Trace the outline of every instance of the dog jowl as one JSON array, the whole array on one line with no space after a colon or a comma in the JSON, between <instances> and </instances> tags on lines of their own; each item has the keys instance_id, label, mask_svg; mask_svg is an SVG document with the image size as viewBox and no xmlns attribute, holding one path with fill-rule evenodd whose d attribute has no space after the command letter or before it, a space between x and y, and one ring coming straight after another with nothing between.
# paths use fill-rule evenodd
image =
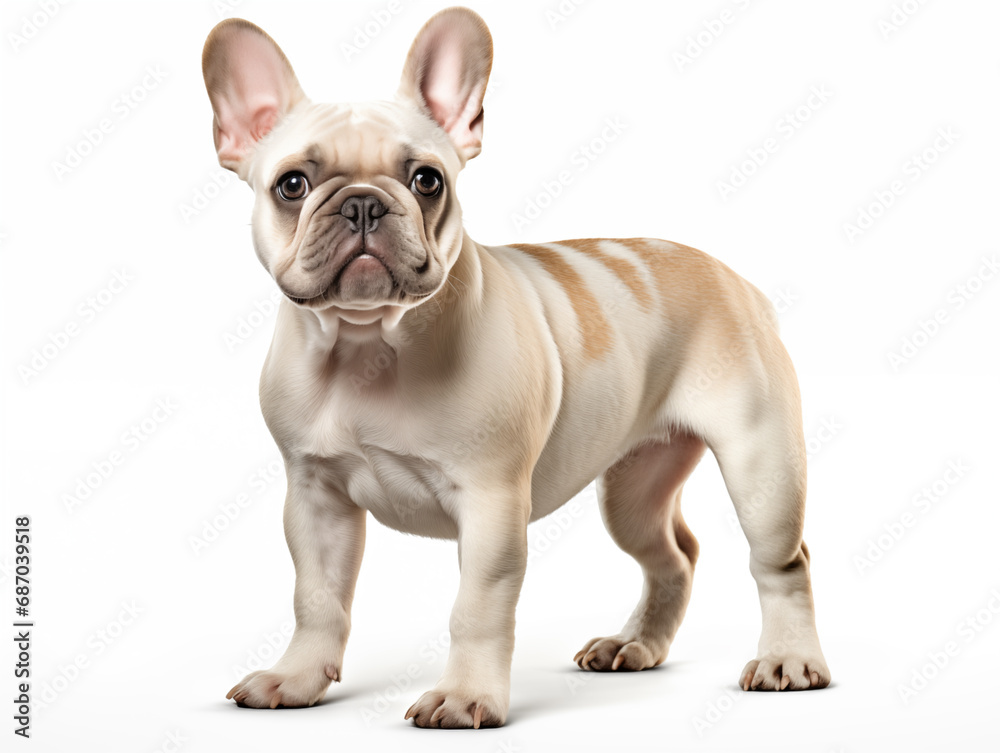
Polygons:
<instances>
[{"instance_id":1,"label":"dog jowl","mask_svg":"<svg viewBox=\"0 0 1000 753\"><path fill-rule=\"evenodd\" d=\"M595 478L603 518L614 541L640 563L645 581L640 603L619 632L587 641L574 659L583 671L641 670L664 662L689 600L699 545L680 513L681 487L707 449L716 456L749 546L764 618L758 651L738 678L744 691L822 688L831 680L817 637L803 527L806 457L797 380L766 297L723 264L693 248L656 239L581 239L533 245L481 246L466 235L455 189L457 174L483 147L484 95L492 63L492 38L480 16L454 7L432 17L413 41L395 98L358 104L318 104L306 98L286 56L265 32L244 20L224 20L207 39L203 59L219 161L253 188L252 236L256 254L283 294L260 384L261 410L286 464L285 536L295 565L295 632L284 654L271 670L251 673L228 693L241 706L312 706L341 675L368 513L384 525L423 536L456 539L461 581L450 619L451 648L442 677L404 714L419 726L474 727L502 725L508 717L515 609L528 558L527 525L564 505Z\"/></svg>"}]
</instances>

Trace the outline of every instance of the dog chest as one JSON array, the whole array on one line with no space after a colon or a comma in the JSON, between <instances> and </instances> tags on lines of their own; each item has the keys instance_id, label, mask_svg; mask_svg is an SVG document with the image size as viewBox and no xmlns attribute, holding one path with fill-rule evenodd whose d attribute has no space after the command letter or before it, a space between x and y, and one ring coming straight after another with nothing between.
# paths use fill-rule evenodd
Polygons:
<instances>
[{"instance_id":1,"label":"dog chest","mask_svg":"<svg viewBox=\"0 0 1000 753\"><path fill-rule=\"evenodd\" d=\"M447 476L437 464L418 456L371 445L356 445L349 451L324 461L334 488L354 503L368 510L380 523L403 532L439 538L455 538L457 531L455 523L442 506L442 500L455 489Z\"/></svg>"},{"instance_id":2,"label":"dog chest","mask_svg":"<svg viewBox=\"0 0 1000 753\"><path fill-rule=\"evenodd\" d=\"M265 415L274 436L293 465L302 463L319 470L331 492L371 512L378 521L400 531L433 537L454 538L457 528L441 503L457 488L445 463L440 460L440 449L435 441L432 422L410 414L405 407L390 398L373 402L360 399L348 383L339 382L324 389L283 391L283 397L269 402Z\"/></svg>"}]
</instances>

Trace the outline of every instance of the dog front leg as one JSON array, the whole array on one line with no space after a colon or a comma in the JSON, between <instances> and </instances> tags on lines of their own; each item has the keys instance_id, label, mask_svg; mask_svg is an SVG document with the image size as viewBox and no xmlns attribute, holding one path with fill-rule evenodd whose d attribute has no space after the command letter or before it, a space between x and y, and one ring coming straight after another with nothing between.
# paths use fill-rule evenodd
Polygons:
<instances>
[{"instance_id":1,"label":"dog front leg","mask_svg":"<svg viewBox=\"0 0 1000 753\"><path fill-rule=\"evenodd\" d=\"M264 708L311 706L322 698L329 684L340 679L343 656L350 628L350 611L364 547L366 511L333 492L313 467L287 463L289 483L284 512L285 536L294 562L296 575L294 598L296 624L293 636L284 654L271 670L250 673L226 695L245 706Z\"/></svg>"},{"instance_id":2,"label":"dog front leg","mask_svg":"<svg viewBox=\"0 0 1000 753\"><path fill-rule=\"evenodd\" d=\"M530 508L530 490L519 499L493 497L487 505L478 504L474 510L463 510L459 523L459 552L460 586L449 624L451 640L446 668L435 687L421 696L405 714L421 727L470 728L501 726L505 723L509 706L511 660L513 655L515 611L527 563L527 525Z\"/></svg>"}]
</instances>

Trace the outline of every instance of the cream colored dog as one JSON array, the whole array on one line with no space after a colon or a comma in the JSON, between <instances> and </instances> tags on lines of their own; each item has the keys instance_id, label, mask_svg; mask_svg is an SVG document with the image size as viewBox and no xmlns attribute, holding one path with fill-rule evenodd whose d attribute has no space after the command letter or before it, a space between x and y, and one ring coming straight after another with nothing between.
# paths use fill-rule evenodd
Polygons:
<instances>
[{"instance_id":1,"label":"cream colored dog","mask_svg":"<svg viewBox=\"0 0 1000 753\"><path fill-rule=\"evenodd\" d=\"M806 461L797 380L764 295L721 263L690 247L651 239L586 239L539 245L481 246L465 235L454 183L461 168L481 150L484 94L492 61L492 38L479 15L457 7L433 16L412 44L395 101L360 104L314 104L305 97L284 54L261 29L243 20L225 20L210 33L202 58L219 159L256 191L252 225L256 254L285 294L259 387L263 414L284 458L289 483L283 523L295 567L295 632L284 655L271 670L249 674L226 696L252 707L309 706L322 698L330 682L340 679L368 512L385 525L410 533L458 540L461 580L450 623L451 649L443 676L405 712L418 726L471 727L502 725L507 717L516 605L527 561L527 525L559 508L597 477L602 518L616 543L639 562L646 578L642 599L620 632L588 641L574 659L583 670L641 670L664 662L689 600L698 546L679 511L682 485L708 446L716 456L748 542L764 618L758 652L739 678L742 689L819 689L831 681L815 628L807 549L802 540Z\"/></svg>"}]
</instances>

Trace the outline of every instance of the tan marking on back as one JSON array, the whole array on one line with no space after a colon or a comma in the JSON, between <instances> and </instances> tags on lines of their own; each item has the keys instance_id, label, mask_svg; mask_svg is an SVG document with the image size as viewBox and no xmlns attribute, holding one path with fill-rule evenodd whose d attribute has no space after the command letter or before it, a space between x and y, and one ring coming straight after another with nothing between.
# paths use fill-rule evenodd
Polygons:
<instances>
[{"instance_id":1,"label":"tan marking on back","mask_svg":"<svg viewBox=\"0 0 1000 753\"><path fill-rule=\"evenodd\" d=\"M715 276L708 270L714 260L701 252L681 244L669 243L673 248L667 250L657 247L656 242L643 238L624 238L612 240L630 249L644 262L660 283L661 292L668 287L676 287L679 280L710 282ZM658 244L668 244L664 240Z\"/></svg>"},{"instance_id":2,"label":"tan marking on back","mask_svg":"<svg viewBox=\"0 0 1000 753\"><path fill-rule=\"evenodd\" d=\"M776 333L773 308L765 296L717 259L696 249L676 243L643 238L629 238L614 240L634 251L655 275L661 294L669 294L675 312L691 321L703 319L711 309L711 324L728 343L756 341L762 333L766 340Z\"/></svg>"},{"instance_id":3,"label":"tan marking on back","mask_svg":"<svg viewBox=\"0 0 1000 753\"><path fill-rule=\"evenodd\" d=\"M654 277L659 295L669 297L674 316L683 316L689 319L698 319L704 312L704 299L717 297L720 293L720 274L722 267L716 260L704 253L684 245L644 238L622 238L613 241L633 251Z\"/></svg>"},{"instance_id":4,"label":"tan marking on back","mask_svg":"<svg viewBox=\"0 0 1000 753\"><path fill-rule=\"evenodd\" d=\"M644 309L648 310L653 305L653 299L635 266L624 259L607 254L600 247L601 239L591 238L560 241L558 245L568 246L602 263L622 281L632 292Z\"/></svg>"},{"instance_id":5,"label":"tan marking on back","mask_svg":"<svg viewBox=\"0 0 1000 753\"><path fill-rule=\"evenodd\" d=\"M589 358L598 359L611 347L613 336L608 322L604 315L599 302L587 286L582 276L557 252L543 246L528 244L511 244L511 247L527 253L539 262L548 274L562 286L575 312L581 331L584 353Z\"/></svg>"}]
</instances>

